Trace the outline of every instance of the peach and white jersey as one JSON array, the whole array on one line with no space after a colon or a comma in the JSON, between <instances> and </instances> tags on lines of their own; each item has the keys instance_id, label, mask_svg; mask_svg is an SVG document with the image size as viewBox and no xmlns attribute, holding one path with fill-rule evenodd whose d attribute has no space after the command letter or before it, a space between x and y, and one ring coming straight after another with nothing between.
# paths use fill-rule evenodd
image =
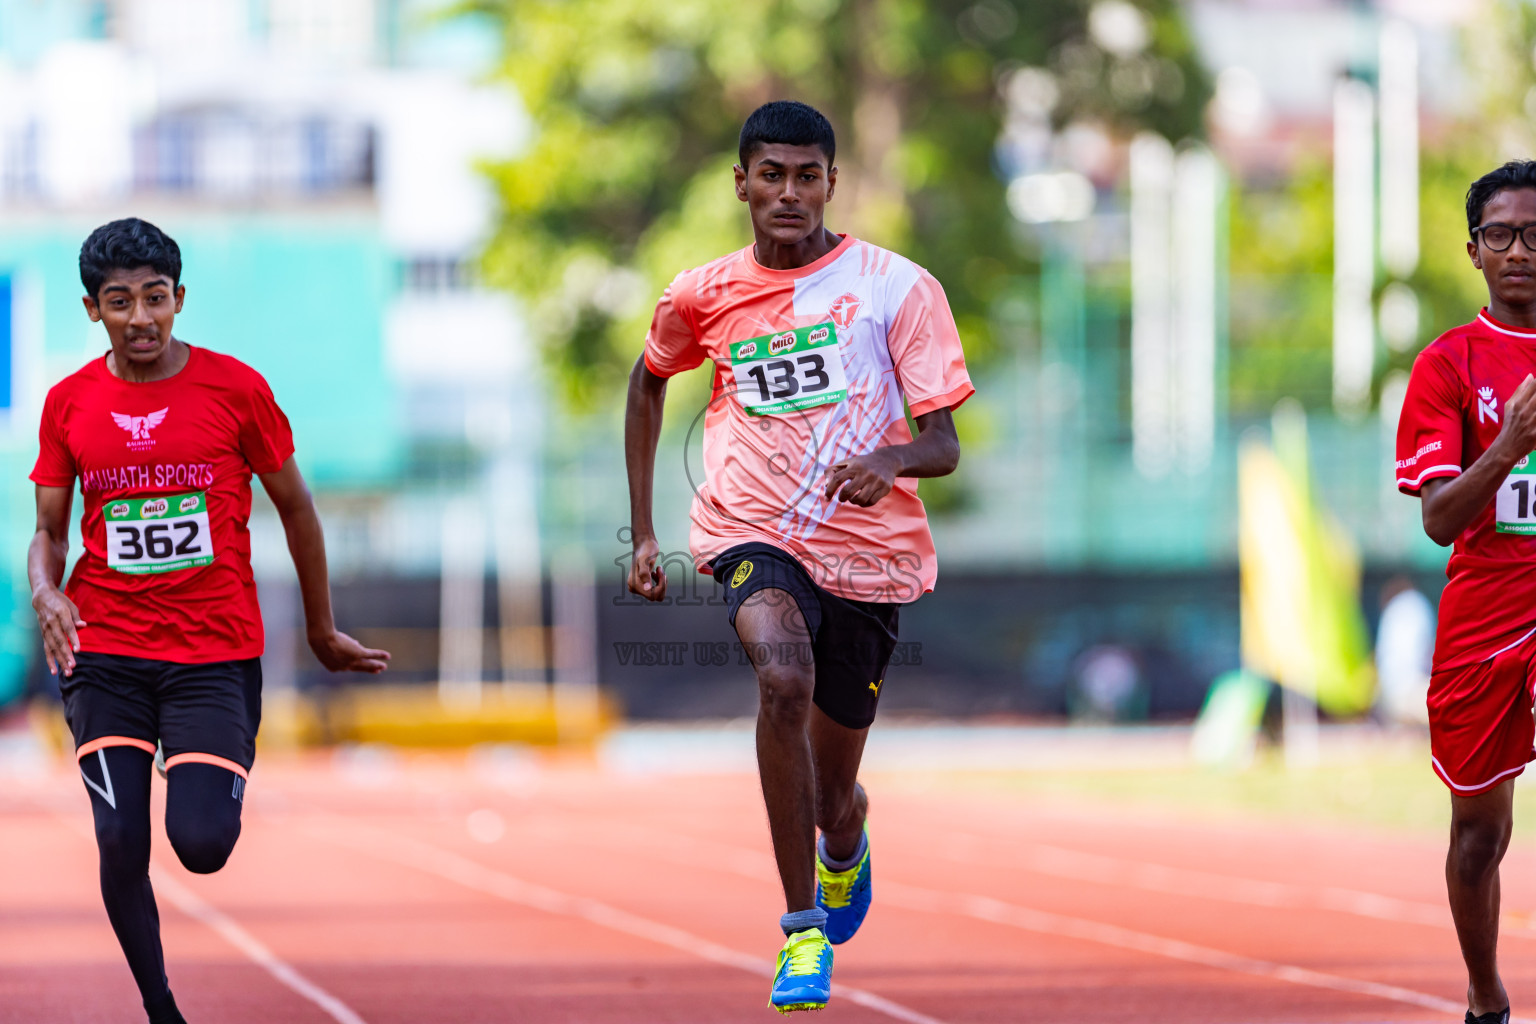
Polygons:
<instances>
[{"instance_id":1,"label":"peach and white jersey","mask_svg":"<svg viewBox=\"0 0 1536 1024\"><path fill-rule=\"evenodd\" d=\"M690 548L701 572L717 555L738 544L765 541L796 555L820 586L847 599L907 603L933 588L937 558L915 478L897 478L891 492L869 509L825 498L830 468L846 459L912 440L903 405L916 416L961 404L973 394L957 329L942 288L928 272L900 255L845 235L835 249L806 267L777 271L758 264L751 246L678 275L659 300L643 353L650 372L666 378L712 360L715 370L710 404L704 414L703 481L695 479Z\"/></svg>"}]
</instances>

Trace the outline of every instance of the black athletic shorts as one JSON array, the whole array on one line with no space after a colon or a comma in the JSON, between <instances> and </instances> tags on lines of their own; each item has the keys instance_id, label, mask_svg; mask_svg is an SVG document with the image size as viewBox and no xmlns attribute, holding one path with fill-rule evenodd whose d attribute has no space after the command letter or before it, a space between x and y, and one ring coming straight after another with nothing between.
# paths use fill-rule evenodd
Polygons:
<instances>
[{"instance_id":1,"label":"black athletic shorts","mask_svg":"<svg viewBox=\"0 0 1536 1024\"><path fill-rule=\"evenodd\" d=\"M780 548L759 542L732 547L710 563L714 579L724 585L731 625L744 599L766 588L788 592L804 617L812 639L810 652L772 651L769 656L809 658L814 663L815 683L813 702L832 720L850 729L866 729L874 720L886 670L897 642L899 604L864 602L840 597L818 586L796 558Z\"/></svg>"},{"instance_id":2,"label":"black athletic shorts","mask_svg":"<svg viewBox=\"0 0 1536 1024\"><path fill-rule=\"evenodd\" d=\"M192 664L80 651L72 676L59 678L66 716L76 743L77 759L109 746L132 746L154 753L157 741L163 745L168 768L187 762L215 764L246 778L253 763L261 709L261 666L259 658Z\"/></svg>"}]
</instances>

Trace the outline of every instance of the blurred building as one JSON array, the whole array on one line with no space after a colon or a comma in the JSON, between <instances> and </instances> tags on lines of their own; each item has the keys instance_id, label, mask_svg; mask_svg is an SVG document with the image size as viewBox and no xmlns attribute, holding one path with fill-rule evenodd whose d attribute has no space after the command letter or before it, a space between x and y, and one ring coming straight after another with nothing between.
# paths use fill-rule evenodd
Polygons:
<instances>
[{"instance_id":1,"label":"blurred building","mask_svg":"<svg viewBox=\"0 0 1536 1024\"><path fill-rule=\"evenodd\" d=\"M732 640L685 558L690 462L699 442L684 418L659 457L656 519L678 594L667 610L640 609L622 593L627 499L616 409L589 416L546 405L533 345L508 299L477 284L474 259L495 212L475 158L513 153L530 129L509 88L484 84L498 52L497 22L443 15L445 0L0 0L0 469L8 482L0 518L0 678L33 644L21 559L33 524L29 472L39 403L48 385L106 347L80 310L75 251L92 226L131 213L156 221L182 243L188 296L180 336L243 358L267 376L295 425L300 463L318 490L342 601L397 651L397 676L469 685L489 675L542 677L570 632L544 626L591 619L591 591L542 582L552 560L567 583L598 565L600 664L569 654L571 677L597 675L647 714L749 712L751 687L722 688L713 646ZM1133 651L1154 715L1192 710L1213 675L1236 666L1236 449L1244 430L1267 429L1275 398L1287 394L1307 406L1317 495L1356 534L1371 582L1405 569L1429 590L1445 555L1422 535L1415 506L1396 492L1390 473L1402 360L1446 326L1421 313L1397 229L1418 245L1417 178L1377 176L1417 167L1417 139L1464 115L1475 97L1460 50L1464 19L1483 5L1444 0L1186 0L1183 15L1216 86L1207 139L1118 138L1100 122L1056 123L1062 62L997 71L1005 120L996 155L1018 231L1019 260L989 315L1004 345L960 419L967 454L956 479L924 482L944 570L940 591L903 617L930 653L888 708L1061 711L1082 653L1110 643ZM1342 163L1369 216L1348 221L1348 274L1313 268L1283 277L1232 245L1234 195L1281 194L1301 173ZM1095 0L1087 24L1098 59L1135 63L1151 36L1144 14L1129 0ZM292 620L280 583L289 569L276 517L259 512L252 525L265 607ZM1254 203L1249 211L1276 246L1303 228L1290 205ZM677 661L637 661L659 635L678 641ZM1264 386L1239 394L1235 367Z\"/></svg>"},{"instance_id":2,"label":"blurred building","mask_svg":"<svg viewBox=\"0 0 1536 1024\"><path fill-rule=\"evenodd\" d=\"M443 0L0 0L0 471L8 482L0 517L0 622L12 653L32 643L22 557L34 522L29 473L42 397L51 384L107 349L106 337L82 312L76 254L93 227L120 216L143 216L167 230L182 246L187 299L177 336L244 359L267 377L294 425L300 466L319 494L337 576L437 572L443 549L442 505L470 494L473 509L533 476L539 395L529 344L509 298L477 283L477 255L494 217L494 199L475 162L512 154L527 130L512 92L485 81L498 58L498 25L472 16L447 17ZM260 501L253 526L258 573L278 582L289 572L279 526ZM537 545L537 527L527 518L508 544Z\"/></svg>"},{"instance_id":3,"label":"blurred building","mask_svg":"<svg viewBox=\"0 0 1536 1024\"><path fill-rule=\"evenodd\" d=\"M1419 112L1430 133L1447 119L1469 113L1473 106L1473 87L1463 66L1461 27L1477 15L1481 4L1462 0L1385 0L1371 4L1334 0L1192 0L1186 5L1190 26L1207 66L1216 78L1216 94L1209 121L1214 142L1233 171L1249 181L1280 181L1294 172L1297 163L1331 147L1335 83L1346 74L1374 78L1380 68L1382 25L1390 20L1410 28L1416 50Z\"/></svg>"}]
</instances>

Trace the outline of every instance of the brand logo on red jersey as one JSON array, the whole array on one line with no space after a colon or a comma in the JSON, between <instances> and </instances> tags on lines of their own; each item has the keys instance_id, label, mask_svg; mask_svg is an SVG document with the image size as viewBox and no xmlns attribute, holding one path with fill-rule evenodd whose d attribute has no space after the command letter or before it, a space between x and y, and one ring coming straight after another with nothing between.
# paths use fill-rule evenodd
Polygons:
<instances>
[{"instance_id":1,"label":"brand logo on red jersey","mask_svg":"<svg viewBox=\"0 0 1536 1024\"><path fill-rule=\"evenodd\" d=\"M828 315L838 327L845 329L849 327L856 317L862 305L861 299L851 293L845 293L831 304Z\"/></svg>"},{"instance_id":2,"label":"brand logo on red jersey","mask_svg":"<svg viewBox=\"0 0 1536 1024\"><path fill-rule=\"evenodd\" d=\"M153 447L154 441L150 434L152 430L162 424L168 413L168 407L142 416L134 416L111 412L112 419L118 426L131 434L126 446L131 450L139 451Z\"/></svg>"},{"instance_id":3,"label":"brand logo on red jersey","mask_svg":"<svg viewBox=\"0 0 1536 1024\"><path fill-rule=\"evenodd\" d=\"M1478 413L1479 423L1483 423L1485 416L1496 424L1500 421L1496 410L1497 400L1492 387L1484 386L1479 389Z\"/></svg>"},{"instance_id":4,"label":"brand logo on red jersey","mask_svg":"<svg viewBox=\"0 0 1536 1024\"><path fill-rule=\"evenodd\" d=\"M195 496L189 496L180 500L179 507L179 511L183 513L197 508L199 503L199 498Z\"/></svg>"},{"instance_id":5,"label":"brand logo on red jersey","mask_svg":"<svg viewBox=\"0 0 1536 1024\"><path fill-rule=\"evenodd\" d=\"M115 519L127 517L131 512L131 508L129 504L125 502L121 502L111 506L109 510L109 515Z\"/></svg>"},{"instance_id":6,"label":"brand logo on red jersey","mask_svg":"<svg viewBox=\"0 0 1536 1024\"><path fill-rule=\"evenodd\" d=\"M164 516L169 510L169 502L164 498L146 501L142 504L140 512L141 518L152 518Z\"/></svg>"}]
</instances>

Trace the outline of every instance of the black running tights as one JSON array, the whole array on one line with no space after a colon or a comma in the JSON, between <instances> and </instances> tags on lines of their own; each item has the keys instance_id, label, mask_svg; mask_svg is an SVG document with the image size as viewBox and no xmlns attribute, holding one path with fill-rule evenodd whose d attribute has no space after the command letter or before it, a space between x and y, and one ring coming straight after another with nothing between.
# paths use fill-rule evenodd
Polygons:
<instances>
[{"instance_id":1,"label":"black running tights","mask_svg":"<svg viewBox=\"0 0 1536 1024\"><path fill-rule=\"evenodd\" d=\"M148 873L150 858L150 789L154 755L131 746L113 746L86 755L79 763L92 799L96 835L100 856L100 884L107 913L140 991L152 1024L176 1024L182 1020L171 996L165 971L156 905ZM244 779L225 768L201 763L183 763L169 769L165 827L171 845L188 871L212 873L224 866L240 834Z\"/></svg>"}]
</instances>

